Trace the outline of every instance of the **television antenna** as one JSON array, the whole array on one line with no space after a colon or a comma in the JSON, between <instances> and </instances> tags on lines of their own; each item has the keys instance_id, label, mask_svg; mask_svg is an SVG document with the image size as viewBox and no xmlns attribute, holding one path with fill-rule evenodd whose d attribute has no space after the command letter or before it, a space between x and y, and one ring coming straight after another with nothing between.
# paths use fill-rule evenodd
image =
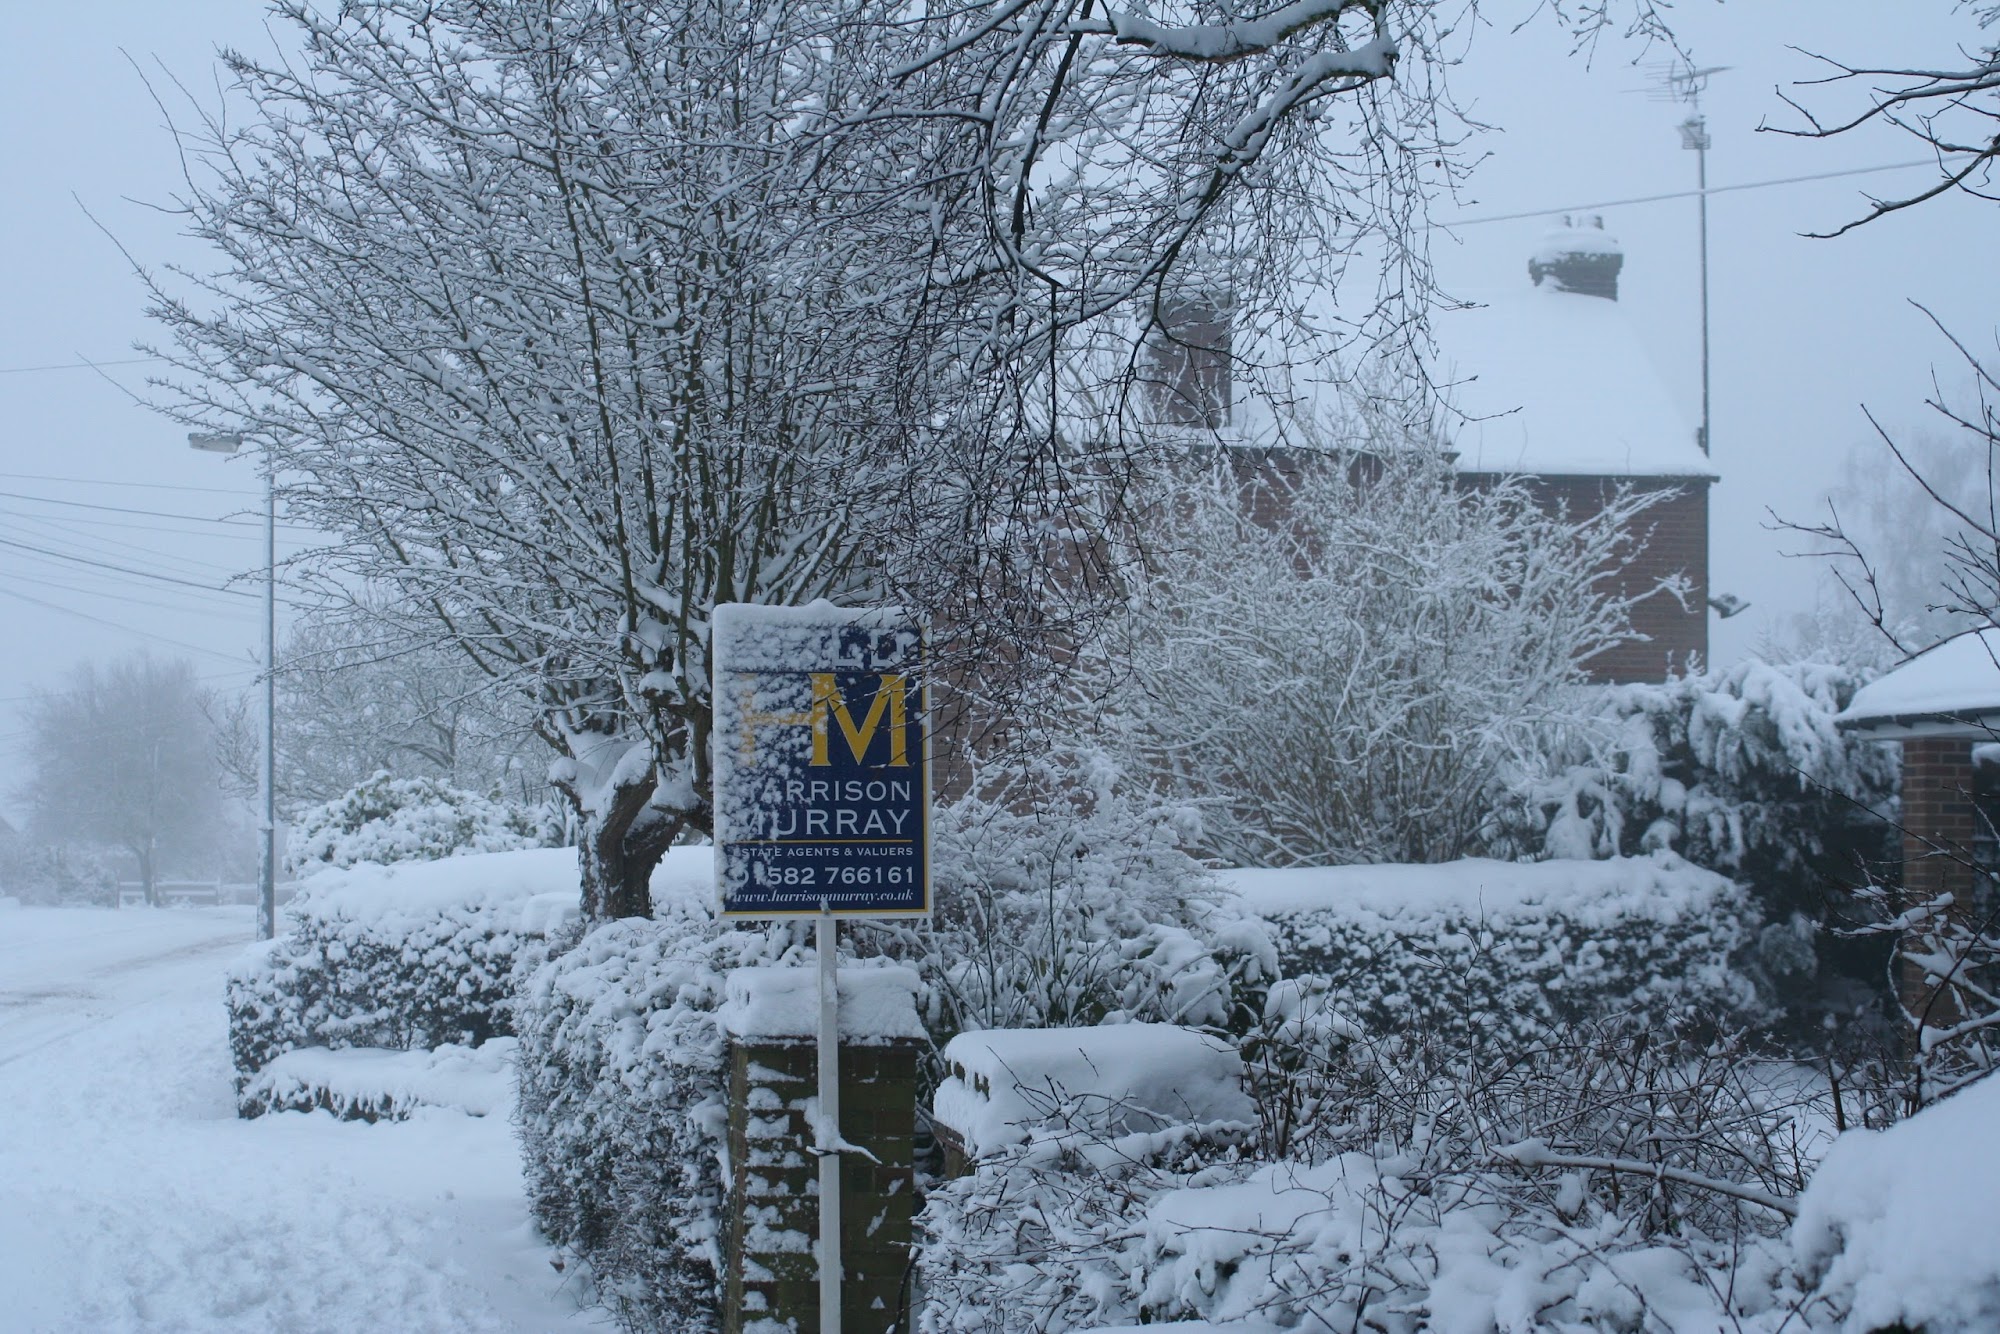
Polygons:
<instances>
[{"instance_id":1,"label":"television antenna","mask_svg":"<svg viewBox=\"0 0 2000 1334\"><path fill-rule=\"evenodd\" d=\"M1701 381L1701 422L1697 438L1704 455L1711 454L1711 387L1706 154L1712 143L1699 102L1712 76L1730 69L1726 66L1695 67L1691 61L1665 62L1653 66L1657 82L1648 92L1649 100L1686 103L1691 113L1678 127L1684 149L1697 152L1700 274Z\"/></svg>"}]
</instances>

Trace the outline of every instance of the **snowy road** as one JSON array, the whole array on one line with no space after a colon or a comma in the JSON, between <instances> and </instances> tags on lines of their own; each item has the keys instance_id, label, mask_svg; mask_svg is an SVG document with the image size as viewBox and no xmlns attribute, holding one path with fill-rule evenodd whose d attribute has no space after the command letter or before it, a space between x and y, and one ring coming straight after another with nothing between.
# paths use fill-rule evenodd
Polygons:
<instances>
[{"instance_id":1,"label":"snowy road","mask_svg":"<svg viewBox=\"0 0 2000 1334\"><path fill-rule=\"evenodd\" d=\"M595 1328L596 1316L578 1311L529 1226L508 1119L432 1110L402 1125L340 1124L324 1114L283 1114L245 1123L234 1116L221 994L227 964L252 936L249 909L97 911L0 907L0 1331L63 1334L104 1331L538 1331Z\"/></svg>"}]
</instances>

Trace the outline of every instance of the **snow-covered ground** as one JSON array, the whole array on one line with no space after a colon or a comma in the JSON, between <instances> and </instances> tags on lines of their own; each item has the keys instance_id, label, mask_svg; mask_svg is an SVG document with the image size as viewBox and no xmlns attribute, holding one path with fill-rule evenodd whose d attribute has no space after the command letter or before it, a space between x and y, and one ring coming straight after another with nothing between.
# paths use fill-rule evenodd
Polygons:
<instances>
[{"instance_id":1,"label":"snow-covered ground","mask_svg":"<svg viewBox=\"0 0 2000 1334\"><path fill-rule=\"evenodd\" d=\"M0 1331L184 1331L543 1331L599 1327L603 1313L582 1311L529 1223L509 1117L427 1109L403 1124L340 1123L324 1113L282 1113L246 1122L235 1117L222 997L225 968L253 935L250 909L104 910L0 907Z\"/></svg>"}]
</instances>

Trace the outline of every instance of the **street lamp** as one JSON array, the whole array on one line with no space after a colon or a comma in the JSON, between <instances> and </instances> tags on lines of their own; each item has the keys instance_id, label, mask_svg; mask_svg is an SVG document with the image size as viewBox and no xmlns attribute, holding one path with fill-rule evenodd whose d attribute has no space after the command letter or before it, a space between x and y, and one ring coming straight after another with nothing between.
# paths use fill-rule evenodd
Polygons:
<instances>
[{"instance_id":1,"label":"street lamp","mask_svg":"<svg viewBox=\"0 0 2000 1334\"><path fill-rule=\"evenodd\" d=\"M265 501L264 714L264 734L259 787L261 798L258 931L259 939L272 939L275 934L275 546L275 501L273 465L267 454L264 467ZM244 436L234 433L193 432L187 438L192 449L213 453L234 454L244 446Z\"/></svg>"}]
</instances>

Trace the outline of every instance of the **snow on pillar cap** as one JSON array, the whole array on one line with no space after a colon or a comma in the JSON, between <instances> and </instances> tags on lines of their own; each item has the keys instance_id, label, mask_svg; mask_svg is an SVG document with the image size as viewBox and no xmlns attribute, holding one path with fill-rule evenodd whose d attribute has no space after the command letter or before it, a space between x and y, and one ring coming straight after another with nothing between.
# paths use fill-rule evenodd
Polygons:
<instances>
[{"instance_id":1,"label":"snow on pillar cap","mask_svg":"<svg viewBox=\"0 0 2000 1334\"><path fill-rule=\"evenodd\" d=\"M1529 259L1528 268L1532 281L1539 286L1545 277L1552 278L1555 289L1617 300L1617 280L1625 256L1618 240L1604 229L1603 218L1594 215L1587 218L1564 217L1563 225L1546 234Z\"/></svg>"},{"instance_id":2,"label":"snow on pillar cap","mask_svg":"<svg viewBox=\"0 0 2000 1334\"><path fill-rule=\"evenodd\" d=\"M726 974L724 1002L717 1016L723 1032L738 1040L808 1040L818 1033L818 968L809 966L739 968ZM914 1003L920 980L914 970L900 965L862 968L844 967L838 971L838 1011L841 1038L864 1043L880 1043L925 1037Z\"/></svg>"}]
</instances>

